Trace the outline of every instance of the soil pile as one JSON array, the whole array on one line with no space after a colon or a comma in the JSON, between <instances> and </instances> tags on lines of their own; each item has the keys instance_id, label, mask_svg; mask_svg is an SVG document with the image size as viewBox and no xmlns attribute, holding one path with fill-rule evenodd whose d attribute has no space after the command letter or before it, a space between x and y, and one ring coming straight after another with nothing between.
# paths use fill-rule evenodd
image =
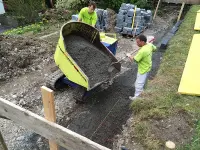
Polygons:
<instances>
[{"instance_id":1,"label":"soil pile","mask_svg":"<svg viewBox=\"0 0 200 150\"><path fill-rule=\"evenodd\" d=\"M52 48L47 42L34 39L29 39L20 37L16 37L6 36L0 35L0 81L1 81L17 76L24 74L27 72L38 70L42 68L41 65L45 62L50 60L50 55L52 55Z\"/></svg>"},{"instance_id":2,"label":"soil pile","mask_svg":"<svg viewBox=\"0 0 200 150\"><path fill-rule=\"evenodd\" d=\"M66 37L65 36L65 41L66 49L70 55L83 71L88 77L90 86L93 87L95 84L106 80L109 79L110 73L109 75L108 69L111 63L111 62L110 58L89 42L87 41L83 38L79 36L74 35L70 35Z\"/></svg>"},{"instance_id":3,"label":"soil pile","mask_svg":"<svg viewBox=\"0 0 200 150\"><path fill-rule=\"evenodd\" d=\"M72 13L68 10L62 9L49 9L42 14L41 15L42 17L46 19L52 21L50 22L63 21L69 21L67 20L71 19L71 17Z\"/></svg>"}]
</instances>

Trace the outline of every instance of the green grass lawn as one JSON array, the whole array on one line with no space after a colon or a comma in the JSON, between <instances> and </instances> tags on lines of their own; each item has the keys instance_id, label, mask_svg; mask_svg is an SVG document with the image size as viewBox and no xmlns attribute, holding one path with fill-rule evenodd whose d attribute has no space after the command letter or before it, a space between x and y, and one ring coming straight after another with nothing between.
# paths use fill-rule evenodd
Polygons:
<instances>
[{"instance_id":1,"label":"green grass lawn","mask_svg":"<svg viewBox=\"0 0 200 150\"><path fill-rule=\"evenodd\" d=\"M184 146L180 146L179 150L200 150L200 120L199 120L196 125L196 131L191 142L191 143L183 145Z\"/></svg>"},{"instance_id":2,"label":"green grass lawn","mask_svg":"<svg viewBox=\"0 0 200 150\"><path fill-rule=\"evenodd\" d=\"M196 11L200 10L200 5L196 5L191 7L191 8L186 15L183 22L175 36L171 40L167 49L164 55L161 63L160 68L156 76L153 80L149 81L147 88L141 98L133 102L131 106L133 108L135 120L133 124L134 135L135 139L148 149L159 149L163 146L164 142L158 138L150 136L152 135L151 126L151 121L164 119L181 113L187 114L189 116L187 121L190 125L190 126L195 128L193 134L193 138L190 143L178 144L178 148L186 150L195 150L200 149L200 123L197 121L200 120L200 97L195 96L181 95L177 93L183 71L192 39L194 34L200 34L200 31L194 31L194 25L196 17Z\"/></svg>"}]
</instances>

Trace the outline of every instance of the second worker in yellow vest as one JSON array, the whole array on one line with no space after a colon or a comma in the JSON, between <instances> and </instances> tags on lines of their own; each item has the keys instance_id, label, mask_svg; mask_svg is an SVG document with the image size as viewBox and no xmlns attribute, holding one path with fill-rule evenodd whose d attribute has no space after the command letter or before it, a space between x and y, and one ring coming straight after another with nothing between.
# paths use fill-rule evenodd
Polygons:
<instances>
[{"instance_id":1,"label":"second worker in yellow vest","mask_svg":"<svg viewBox=\"0 0 200 150\"><path fill-rule=\"evenodd\" d=\"M89 7L82 8L79 14L78 21L80 21L88 24L94 27L95 27L97 20L97 13L95 11L96 7L96 3L92 1L91 1L88 6Z\"/></svg>"}]
</instances>

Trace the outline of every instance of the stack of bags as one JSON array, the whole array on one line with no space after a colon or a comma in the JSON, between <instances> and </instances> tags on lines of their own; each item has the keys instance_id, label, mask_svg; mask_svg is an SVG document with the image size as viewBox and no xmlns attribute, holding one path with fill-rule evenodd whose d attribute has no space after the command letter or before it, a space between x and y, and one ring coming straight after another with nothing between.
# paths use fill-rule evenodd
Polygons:
<instances>
[{"instance_id":1,"label":"stack of bags","mask_svg":"<svg viewBox=\"0 0 200 150\"><path fill-rule=\"evenodd\" d=\"M98 8L96 9L95 10L97 14L98 18L96 25L96 28L101 31L103 31L107 30L108 26L108 14L107 10L99 9Z\"/></svg>"},{"instance_id":2,"label":"stack of bags","mask_svg":"<svg viewBox=\"0 0 200 150\"><path fill-rule=\"evenodd\" d=\"M149 10L146 11L145 9L136 8L136 14L135 19L134 17L135 7L137 6L131 4L127 4L123 3L120 8L117 17L117 22L115 27L115 31L118 33L120 33L130 35L137 35L141 33L144 29L146 27L149 25L152 19L152 12ZM132 28L133 19L134 20L134 24Z\"/></svg>"},{"instance_id":3,"label":"stack of bags","mask_svg":"<svg viewBox=\"0 0 200 150\"><path fill-rule=\"evenodd\" d=\"M77 13L76 15L72 15L72 21L78 21L78 17L79 15Z\"/></svg>"},{"instance_id":4,"label":"stack of bags","mask_svg":"<svg viewBox=\"0 0 200 150\"><path fill-rule=\"evenodd\" d=\"M129 18L127 14L130 9L133 10L134 10L135 6L131 4L128 4L122 3L121 8L120 6L119 12L117 16L117 20L115 28L115 31L119 33L123 30L123 27L130 27L131 29L132 23L132 19L130 17Z\"/></svg>"}]
</instances>

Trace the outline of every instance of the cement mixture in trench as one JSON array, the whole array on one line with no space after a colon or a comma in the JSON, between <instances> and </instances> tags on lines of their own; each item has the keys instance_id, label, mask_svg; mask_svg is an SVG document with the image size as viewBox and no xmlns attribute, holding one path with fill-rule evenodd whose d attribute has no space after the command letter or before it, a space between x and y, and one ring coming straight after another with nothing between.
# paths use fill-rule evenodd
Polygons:
<instances>
[{"instance_id":1,"label":"cement mixture in trench","mask_svg":"<svg viewBox=\"0 0 200 150\"><path fill-rule=\"evenodd\" d=\"M75 35L70 35L65 37L64 37L66 49L67 51L74 60L88 77L90 86L93 87L95 84L109 79L110 73L109 75L108 69L111 62L110 58L102 52L96 47L92 44L83 38L79 36Z\"/></svg>"},{"instance_id":2,"label":"cement mixture in trench","mask_svg":"<svg viewBox=\"0 0 200 150\"><path fill-rule=\"evenodd\" d=\"M94 141L107 147L112 148L112 144L114 140L114 135L121 132L121 124L125 124L126 120L130 117L131 111L129 108L131 101L127 98L134 93L134 87L133 89L136 73L136 68L134 65L133 68L129 70L118 76L112 85L107 89L92 96L88 99L88 103L83 106L81 106L77 109L75 113L70 114L70 120L67 122L63 121L59 123L61 124L69 129L78 133Z\"/></svg>"}]
</instances>

